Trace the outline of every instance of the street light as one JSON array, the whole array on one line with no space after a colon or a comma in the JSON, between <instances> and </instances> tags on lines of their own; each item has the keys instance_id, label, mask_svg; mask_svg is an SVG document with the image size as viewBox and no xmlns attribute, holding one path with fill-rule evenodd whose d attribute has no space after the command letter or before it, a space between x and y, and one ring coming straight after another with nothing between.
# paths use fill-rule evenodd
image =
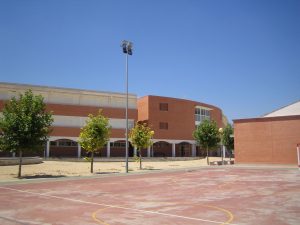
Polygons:
<instances>
[{"instance_id":1,"label":"street light","mask_svg":"<svg viewBox=\"0 0 300 225\"><path fill-rule=\"evenodd\" d=\"M123 39L121 46L124 54L125 52L126 56L126 154L126 173L128 173L128 55L132 55L132 50L133 46L132 42L131 42L124 40Z\"/></svg>"}]
</instances>

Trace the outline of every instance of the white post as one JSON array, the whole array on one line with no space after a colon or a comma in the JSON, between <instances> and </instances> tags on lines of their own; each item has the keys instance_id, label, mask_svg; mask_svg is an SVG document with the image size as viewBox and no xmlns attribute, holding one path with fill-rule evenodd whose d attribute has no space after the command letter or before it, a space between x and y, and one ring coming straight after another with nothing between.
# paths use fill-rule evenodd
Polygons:
<instances>
[{"instance_id":1,"label":"white post","mask_svg":"<svg viewBox=\"0 0 300 225\"><path fill-rule=\"evenodd\" d=\"M172 157L176 157L176 147L175 143L172 143Z\"/></svg>"},{"instance_id":2,"label":"white post","mask_svg":"<svg viewBox=\"0 0 300 225\"><path fill-rule=\"evenodd\" d=\"M192 157L196 157L196 145L194 144L192 144Z\"/></svg>"},{"instance_id":3,"label":"white post","mask_svg":"<svg viewBox=\"0 0 300 225\"><path fill-rule=\"evenodd\" d=\"M134 147L134 156L137 156L137 149L138 148Z\"/></svg>"},{"instance_id":4,"label":"white post","mask_svg":"<svg viewBox=\"0 0 300 225\"><path fill-rule=\"evenodd\" d=\"M222 159L222 165L224 165L225 151L225 146L223 145L221 145L221 149Z\"/></svg>"},{"instance_id":5,"label":"white post","mask_svg":"<svg viewBox=\"0 0 300 225\"><path fill-rule=\"evenodd\" d=\"M46 158L49 158L50 152L50 141L47 141L46 148Z\"/></svg>"},{"instance_id":6,"label":"white post","mask_svg":"<svg viewBox=\"0 0 300 225\"><path fill-rule=\"evenodd\" d=\"M297 146L297 151L298 165L300 171L300 146L298 143Z\"/></svg>"},{"instance_id":7,"label":"white post","mask_svg":"<svg viewBox=\"0 0 300 225\"><path fill-rule=\"evenodd\" d=\"M14 152L12 153L12 157L16 158L14 157L16 157L16 153Z\"/></svg>"},{"instance_id":8,"label":"white post","mask_svg":"<svg viewBox=\"0 0 300 225\"><path fill-rule=\"evenodd\" d=\"M107 144L107 157L110 157L110 141L108 141Z\"/></svg>"},{"instance_id":9,"label":"white post","mask_svg":"<svg viewBox=\"0 0 300 225\"><path fill-rule=\"evenodd\" d=\"M81 158L81 147L79 143L78 144L78 148L77 157L80 158Z\"/></svg>"},{"instance_id":10,"label":"white post","mask_svg":"<svg viewBox=\"0 0 300 225\"><path fill-rule=\"evenodd\" d=\"M147 157L148 157L152 156L150 155L151 151L151 146L148 146L147 151Z\"/></svg>"}]
</instances>

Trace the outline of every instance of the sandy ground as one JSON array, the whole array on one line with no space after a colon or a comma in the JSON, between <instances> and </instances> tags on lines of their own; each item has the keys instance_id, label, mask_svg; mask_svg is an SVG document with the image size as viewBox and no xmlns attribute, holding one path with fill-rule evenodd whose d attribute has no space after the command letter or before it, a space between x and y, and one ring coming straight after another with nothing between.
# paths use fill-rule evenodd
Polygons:
<instances>
[{"instance_id":1,"label":"sandy ground","mask_svg":"<svg viewBox=\"0 0 300 225\"><path fill-rule=\"evenodd\" d=\"M125 173L125 162L94 162L94 174L90 173L90 162L72 162L66 161L60 160L62 161L45 161L41 164L23 165L22 168L22 177L27 179L40 178L53 177L57 177L84 176L92 176L104 174L117 173ZM199 160L177 161L166 161L142 162L143 170L139 170L139 163L135 162L129 162L129 172L143 172L153 170L161 170L178 169L199 167L203 167L207 166L206 159L197 159ZM0 166L0 182L18 180L17 176L18 166L14 165L15 166ZM215 161L220 160L220 158L214 157L210 157L210 161Z\"/></svg>"}]
</instances>

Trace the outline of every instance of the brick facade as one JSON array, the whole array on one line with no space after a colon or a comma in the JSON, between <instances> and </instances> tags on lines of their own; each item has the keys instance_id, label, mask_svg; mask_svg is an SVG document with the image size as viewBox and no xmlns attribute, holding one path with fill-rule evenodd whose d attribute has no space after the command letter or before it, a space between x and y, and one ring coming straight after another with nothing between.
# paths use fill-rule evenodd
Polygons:
<instances>
[{"instance_id":1,"label":"brick facade","mask_svg":"<svg viewBox=\"0 0 300 225\"><path fill-rule=\"evenodd\" d=\"M300 141L300 116L283 116L279 117L271 117L248 119L234 120L235 153L235 159L236 163L259 163L282 164L297 164L297 159L296 146Z\"/></svg>"}]
</instances>

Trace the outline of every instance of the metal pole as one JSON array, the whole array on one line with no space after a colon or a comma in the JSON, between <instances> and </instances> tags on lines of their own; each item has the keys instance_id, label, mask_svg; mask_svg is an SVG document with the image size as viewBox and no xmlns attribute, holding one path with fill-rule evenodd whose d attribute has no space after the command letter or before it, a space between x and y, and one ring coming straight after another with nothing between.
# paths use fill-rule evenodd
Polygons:
<instances>
[{"instance_id":1,"label":"metal pole","mask_svg":"<svg viewBox=\"0 0 300 225\"><path fill-rule=\"evenodd\" d=\"M300 169L300 144L297 144L297 153L298 165L299 171Z\"/></svg>"},{"instance_id":2,"label":"metal pole","mask_svg":"<svg viewBox=\"0 0 300 225\"><path fill-rule=\"evenodd\" d=\"M128 53L126 53L126 173L128 173Z\"/></svg>"}]
</instances>

